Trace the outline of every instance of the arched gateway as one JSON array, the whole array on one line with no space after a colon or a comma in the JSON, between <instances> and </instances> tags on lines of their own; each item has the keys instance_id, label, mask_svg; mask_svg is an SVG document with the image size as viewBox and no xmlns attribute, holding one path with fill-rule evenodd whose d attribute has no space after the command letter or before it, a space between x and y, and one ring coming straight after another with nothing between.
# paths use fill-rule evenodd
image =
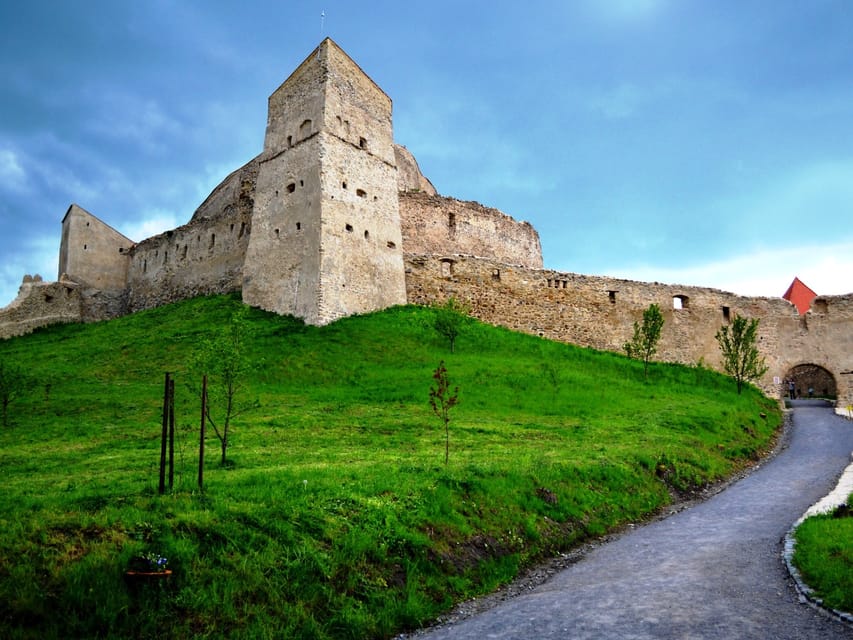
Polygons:
<instances>
[{"instance_id":1,"label":"arched gateway","mask_svg":"<svg viewBox=\"0 0 853 640\"><path fill-rule=\"evenodd\" d=\"M786 374L783 389L783 395L789 395L790 383L794 383L795 397L820 397L835 400L837 396L837 386L835 378L831 372L820 365L809 363L793 366Z\"/></svg>"}]
</instances>

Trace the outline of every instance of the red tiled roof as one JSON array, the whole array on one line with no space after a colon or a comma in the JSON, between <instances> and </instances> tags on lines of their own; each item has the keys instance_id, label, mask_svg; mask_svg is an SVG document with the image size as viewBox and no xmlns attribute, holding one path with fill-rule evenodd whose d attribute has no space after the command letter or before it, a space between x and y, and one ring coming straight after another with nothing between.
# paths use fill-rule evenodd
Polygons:
<instances>
[{"instance_id":1,"label":"red tiled roof","mask_svg":"<svg viewBox=\"0 0 853 640\"><path fill-rule=\"evenodd\" d=\"M811 303L817 295L814 291L802 282L799 278L795 277L793 281L785 293L782 297L796 306L799 314L803 315L810 309Z\"/></svg>"}]
</instances>

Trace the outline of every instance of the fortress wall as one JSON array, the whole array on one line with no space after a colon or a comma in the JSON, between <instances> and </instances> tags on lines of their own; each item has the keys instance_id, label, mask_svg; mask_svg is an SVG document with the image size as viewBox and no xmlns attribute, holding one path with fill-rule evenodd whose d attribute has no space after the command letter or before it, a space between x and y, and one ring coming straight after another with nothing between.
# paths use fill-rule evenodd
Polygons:
<instances>
[{"instance_id":1,"label":"fortress wall","mask_svg":"<svg viewBox=\"0 0 853 640\"><path fill-rule=\"evenodd\" d=\"M268 99L268 118L265 136L263 157L267 158L284 151L306 139L319 130L323 112L323 93L317 90L322 80L324 71L321 65L317 64L317 52L315 49Z\"/></svg>"},{"instance_id":2,"label":"fortress wall","mask_svg":"<svg viewBox=\"0 0 853 640\"><path fill-rule=\"evenodd\" d=\"M397 168L397 189L401 192L413 191L426 193L428 195L436 195L437 193L433 185L422 173L416 160L411 152L404 146L395 144L394 148L395 152L395 161Z\"/></svg>"},{"instance_id":3,"label":"fortress wall","mask_svg":"<svg viewBox=\"0 0 853 640\"><path fill-rule=\"evenodd\" d=\"M318 165L309 161L318 153L318 136L314 136L261 162L252 217L252 232L243 269L243 300L248 304L273 312L307 318L317 307L318 278L320 269L320 175Z\"/></svg>"},{"instance_id":4,"label":"fortress wall","mask_svg":"<svg viewBox=\"0 0 853 640\"><path fill-rule=\"evenodd\" d=\"M239 291L242 284L242 268L251 228L251 215L234 210L231 214L194 222L148 239L136 245L130 252L131 259L128 272L127 313L150 308L201 295Z\"/></svg>"},{"instance_id":5,"label":"fortress wall","mask_svg":"<svg viewBox=\"0 0 853 640\"><path fill-rule=\"evenodd\" d=\"M381 89L347 54L331 41L326 41L319 49L325 56L323 63L326 73L324 88L323 130L337 137L352 147L365 151L390 167L396 167L396 160L392 124L392 101ZM396 191L396 173L388 186Z\"/></svg>"},{"instance_id":6,"label":"fortress wall","mask_svg":"<svg viewBox=\"0 0 853 640\"><path fill-rule=\"evenodd\" d=\"M455 254L481 257L509 264L522 265L531 268L542 268L543 264L541 248L538 233L529 223L517 221L496 209L486 207L476 202L467 202L421 192L400 192L399 200L404 252L415 255L450 255Z\"/></svg>"},{"instance_id":7,"label":"fortress wall","mask_svg":"<svg viewBox=\"0 0 853 640\"><path fill-rule=\"evenodd\" d=\"M341 317L406 303L396 169L391 116L392 100L342 51L330 43L322 49L327 56L328 76L325 85L325 106L324 127L320 135L321 195L321 255L318 309L319 321L324 324Z\"/></svg>"},{"instance_id":8,"label":"fortress wall","mask_svg":"<svg viewBox=\"0 0 853 640\"><path fill-rule=\"evenodd\" d=\"M322 223L321 283L319 305L321 321L325 323L341 317L406 303L400 223L394 166L379 161L367 151L346 145L332 144L325 150L329 165L324 172Z\"/></svg>"},{"instance_id":9,"label":"fortress wall","mask_svg":"<svg viewBox=\"0 0 853 640\"><path fill-rule=\"evenodd\" d=\"M67 281L45 283L38 277L25 276L16 299L0 310L0 340L29 333L39 327L68 322L80 322L82 318L81 307L81 293L79 284Z\"/></svg>"},{"instance_id":10,"label":"fortress wall","mask_svg":"<svg viewBox=\"0 0 853 640\"><path fill-rule=\"evenodd\" d=\"M125 287L128 263L127 252L133 242L78 205L72 203L62 221L62 230L59 259L59 276L66 274L74 281L83 283L101 290L119 291Z\"/></svg>"},{"instance_id":11,"label":"fortress wall","mask_svg":"<svg viewBox=\"0 0 853 640\"><path fill-rule=\"evenodd\" d=\"M192 215L192 222L224 216L234 215L235 210L242 214L251 213L253 204L261 156L257 156L241 167L230 174L217 186Z\"/></svg>"},{"instance_id":12,"label":"fortress wall","mask_svg":"<svg viewBox=\"0 0 853 640\"><path fill-rule=\"evenodd\" d=\"M634 321L642 322L642 313L653 302L660 306L665 322L655 359L692 365L700 362L721 371L723 365L715 333L736 314L760 319L758 345L770 369L758 384L769 395L778 397L783 390L773 377L784 378L791 367L806 362L819 364L832 372L838 384L840 402L853 401L847 371L852 370L853 338L850 331L853 302L850 297L826 298L826 311L811 311L803 321L791 304L780 298L743 297L716 289L633 281L512 266L485 259L451 255L445 256L407 256L406 269L408 301L417 304L440 303L452 296L472 306L473 315L486 322L564 342L623 353L623 344L632 337ZM680 301L682 309L674 309L674 298Z\"/></svg>"},{"instance_id":13,"label":"fortress wall","mask_svg":"<svg viewBox=\"0 0 853 640\"><path fill-rule=\"evenodd\" d=\"M195 212L188 224L147 239L133 246L128 253L130 261L127 273L127 284L122 301L126 313L154 307L195 296L236 291L242 287L242 270L252 225L252 216L259 163L255 158L225 178Z\"/></svg>"},{"instance_id":14,"label":"fortress wall","mask_svg":"<svg viewBox=\"0 0 853 640\"><path fill-rule=\"evenodd\" d=\"M318 282L320 267L320 209L322 194L320 189L319 152L319 133L324 117L321 84L326 70L321 63L318 47L273 93L268 100L269 109L263 152L260 159L252 218L253 232L247 249L242 281L243 299L247 304L278 313L295 315L308 320L316 315Z\"/></svg>"},{"instance_id":15,"label":"fortress wall","mask_svg":"<svg viewBox=\"0 0 853 640\"><path fill-rule=\"evenodd\" d=\"M783 376L793 367L805 364L815 364L829 370L835 380L838 396L838 407L853 404L853 293L842 296L820 296L813 301L809 312L792 320L774 319L779 326L779 340L774 359Z\"/></svg>"}]
</instances>

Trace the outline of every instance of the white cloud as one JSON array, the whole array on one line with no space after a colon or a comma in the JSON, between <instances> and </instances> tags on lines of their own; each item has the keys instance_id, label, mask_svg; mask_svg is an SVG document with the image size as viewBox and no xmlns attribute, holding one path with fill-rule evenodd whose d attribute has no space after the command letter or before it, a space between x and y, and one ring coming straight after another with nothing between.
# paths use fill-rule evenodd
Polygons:
<instances>
[{"instance_id":1,"label":"white cloud","mask_svg":"<svg viewBox=\"0 0 853 640\"><path fill-rule=\"evenodd\" d=\"M114 92L100 96L98 113L84 126L88 131L104 138L120 140L140 147L150 152L158 152L169 148L169 144L183 132L183 126L173 115L164 110L158 101L150 99L141 99L137 96Z\"/></svg>"},{"instance_id":2,"label":"white cloud","mask_svg":"<svg viewBox=\"0 0 853 640\"><path fill-rule=\"evenodd\" d=\"M842 242L763 250L726 259L682 268L670 268L641 265L610 272L605 275L641 281L652 281L715 288L745 296L780 297L796 276L820 295L837 295L853 293L853 242Z\"/></svg>"},{"instance_id":3,"label":"white cloud","mask_svg":"<svg viewBox=\"0 0 853 640\"><path fill-rule=\"evenodd\" d=\"M13 151L9 149L0 149L0 184L5 189L18 192L26 190L26 173L22 167L17 154Z\"/></svg>"},{"instance_id":4,"label":"white cloud","mask_svg":"<svg viewBox=\"0 0 853 640\"><path fill-rule=\"evenodd\" d=\"M118 230L123 234L132 240L138 242L153 236L175 228L180 225L174 213L154 209L143 213L141 220L135 221L123 222Z\"/></svg>"}]
</instances>

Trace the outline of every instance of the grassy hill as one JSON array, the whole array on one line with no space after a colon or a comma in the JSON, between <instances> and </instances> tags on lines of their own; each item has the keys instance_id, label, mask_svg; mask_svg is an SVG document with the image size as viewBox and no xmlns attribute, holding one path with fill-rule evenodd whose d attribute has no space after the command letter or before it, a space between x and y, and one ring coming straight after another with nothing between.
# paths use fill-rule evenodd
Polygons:
<instances>
[{"instance_id":1,"label":"grassy hill","mask_svg":"<svg viewBox=\"0 0 853 640\"><path fill-rule=\"evenodd\" d=\"M10 407L11 424L0 433L0 617L4 637L264 637L347 638L384 637L426 623L455 602L498 587L532 562L660 510L673 495L725 477L766 451L781 420L778 408L752 388L739 397L732 381L701 367L653 364L646 384L641 363L616 355L551 342L471 321L452 352L433 328L433 310L409 306L344 320L322 328L251 309L245 347L254 366L239 397L252 406L234 419L226 466L220 465L217 440L209 433L204 492L196 488L200 373L191 364L193 351L241 306L235 297L197 299L103 323L59 326L0 343L0 360L23 365L36 384ZM167 370L176 378L176 473L174 490L157 495L163 376ZM444 464L445 432L428 404L433 371L443 359L461 402L451 411L449 464ZM173 573L168 579L128 583L123 572L143 552L165 556Z\"/></svg>"}]
</instances>

